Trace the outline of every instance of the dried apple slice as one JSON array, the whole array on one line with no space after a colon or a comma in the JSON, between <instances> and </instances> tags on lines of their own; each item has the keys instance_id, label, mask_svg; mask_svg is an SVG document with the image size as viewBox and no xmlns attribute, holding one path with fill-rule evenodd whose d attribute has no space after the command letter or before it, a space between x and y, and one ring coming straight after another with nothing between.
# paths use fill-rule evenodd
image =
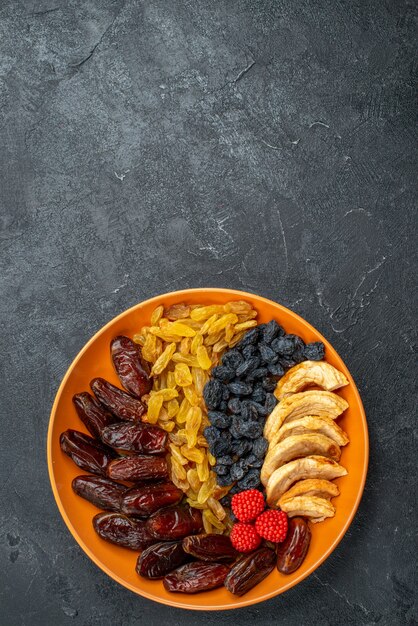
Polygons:
<instances>
[{"instance_id":1,"label":"dried apple slice","mask_svg":"<svg viewBox=\"0 0 418 626\"><path fill-rule=\"evenodd\" d=\"M308 415L323 416L335 419L348 408L348 403L342 398L334 393L326 391L311 390L298 393L283 399L274 409L265 422L264 437L270 441L278 431L284 422L288 422Z\"/></svg>"},{"instance_id":2,"label":"dried apple slice","mask_svg":"<svg viewBox=\"0 0 418 626\"><path fill-rule=\"evenodd\" d=\"M315 385L327 391L332 391L347 385L348 381L344 374L328 363L324 361L304 361L288 370L284 376L280 379L274 392L274 394L278 400L282 400L286 396L294 394L311 385Z\"/></svg>"},{"instance_id":3,"label":"dried apple slice","mask_svg":"<svg viewBox=\"0 0 418 626\"><path fill-rule=\"evenodd\" d=\"M336 423L333 419L323 416L307 416L284 424L270 441L270 448L290 436L308 433L315 433L322 434L334 440L338 446L344 446L349 443L349 439L347 435Z\"/></svg>"},{"instance_id":4,"label":"dried apple slice","mask_svg":"<svg viewBox=\"0 0 418 626\"><path fill-rule=\"evenodd\" d=\"M340 447L331 439L323 434L310 434L293 435L274 446L270 448L265 458L261 471L261 482L266 485L272 473L277 469L293 459L303 457L315 455L320 455L338 461L341 455Z\"/></svg>"},{"instance_id":5,"label":"dried apple slice","mask_svg":"<svg viewBox=\"0 0 418 626\"><path fill-rule=\"evenodd\" d=\"M330 499L339 495L339 490L337 485L325 479L305 479L296 483L287 491L283 494L278 503L281 508L283 502L290 498L301 496L315 496L321 498Z\"/></svg>"},{"instance_id":6,"label":"dried apple slice","mask_svg":"<svg viewBox=\"0 0 418 626\"><path fill-rule=\"evenodd\" d=\"M320 478L330 480L343 476L347 474L347 470L336 462L323 456L314 455L291 461L274 471L269 478L266 488L267 501L270 507L276 507L280 498L294 483L300 480L311 478Z\"/></svg>"},{"instance_id":7,"label":"dried apple slice","mask_svg":"<svg viewBox=\"0 0 418 626\"><path fill-rule=\"evenodd\" d=\"M288 499L281 504L281 509L286 512L289 517L293 517L298 516L307 517L315 522L322 521L326 518L335 516L335 507L329 500L314 496L296 496Z\"/></svg>"}]
</instances>

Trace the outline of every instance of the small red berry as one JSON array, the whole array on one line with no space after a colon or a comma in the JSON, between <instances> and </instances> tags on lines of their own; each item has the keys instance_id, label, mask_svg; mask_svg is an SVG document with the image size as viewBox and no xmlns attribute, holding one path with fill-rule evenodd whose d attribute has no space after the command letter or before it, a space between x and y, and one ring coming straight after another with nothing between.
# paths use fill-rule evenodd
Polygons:
<instances>
[{"instance_id":1,"label":"small red berry","mask_svg":"<svg viewBox=\"0 0 418 626\"><path fill-rule=\"evenodd\" d=\"M286 537L288 526L288 519L286 514L284 511L272 510L267 510L258 517L255 523L255 527L257 532L262 538L275 543L283 542Z\"/></svg>"},{"instance_id":2,"label":"small red berry","mask_svg":"<svg viewBox=\"0 0 418 626\"><path fill-rule=\"evenodd\" d=\"M230 536L231 543L238 552L250 552L258 547L261 542L261 538L257 533L253 525L246 523L236 523L233 527Z\"/></svg>"},{"instance_id":3,"label":"small red berry","mask_svg":"<svg viewBox=\"0 0 418 626\"><path fill-rule=\"evenodd\" d=\"M263 494L256 489L249 489L251 490L246 490L234 495L231 502L232 511L237 518L242 522L248 522L253 520L265 509L265 503Z\"/></svg>"}]
</instances>

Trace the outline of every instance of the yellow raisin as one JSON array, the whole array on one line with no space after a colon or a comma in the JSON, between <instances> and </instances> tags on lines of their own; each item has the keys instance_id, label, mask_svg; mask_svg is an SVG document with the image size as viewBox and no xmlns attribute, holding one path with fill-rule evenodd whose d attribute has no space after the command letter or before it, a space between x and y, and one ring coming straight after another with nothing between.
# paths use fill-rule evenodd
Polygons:
<instances>
[{"instance_id":1,"label":"yellow raisin","mask_svg":"<svg viewBox=\"0 0 418 626\"><path fill-rule=\"evenodd\" d=\"M185 465L189 462L188 461L182 454L180 450L175 444L171 443L169 445L172 457L177 460L177 462L181 464L181 465Z\"/></svg>"},{"instance_id":2,"label":"yellow raisin","mask_svg":"<svg viewBox=\"0 0 418 626\"><path fill-rule=\"evenodd\" d=\"M176 425L175 422L171 421L167 421L160 424L159 425L161 428L170 433L173 431Z\"/></svg>"},{"instance_id":3,"label":"yellow raisin","mask_svg":"<svg viewBox=\"0 0 418 626\"><path fill-rule=\"evenodd\" d=\"M206 306L195 308L191 311L190 315L192 319L200 322L209 318L214 314L223 313L223 305L209 305L211 306Z\"/></svg>"},{"instance_id":4,"label":"yellow raisin","mask_svg":"<svg viewBox=\"0 0 418 626\"><path fill-rule=\"evenodd\" d=\"M207 370L211 367L212 363L205 346L201 345L197 349L196 355L198 360L199 365L202 369Z\"/></svg>"},{"instance_id":5,"label":"yellow raisin","mask_svg":"<svg viewBox=\"0 0 418 626\"><path fill-rule=\"evenodd\" d=\"M189 368L186 364L182 363L177 363L175 367L174 374L177 385L184 387L191 385L193 381L191 373Z\"/></svg>"},{"instance_id":6,"label":"yellow raisin","mask_svg":"<svg viewBox=\"0 0 418 626\"><path fill-rule=\"evenodd\" d=\"M228 324L235 324L238 320L238 319L235 313L228 313L223 315L215 322L211 326L209 332L211 334L215 334L224 329L225 329Z\"/></svg>"},{"instance_id":7,"label":"yellow raisin","mask_svg":"<svg viewBox=\"0 0 418 626\"><path fill-rule=\"evenodd\" d=\"M178 392L176 389L170 388L163 388L155 393L158 395L162 396L164 401L168 401L172 400L177 397L178 397Z\"/></svg>"},{"instance_id":8,"label":"yellow raisin","mask_svg":"<svg viewBox=\"0 0 418 626\"><path fill-rule=\"evenodd\" d=\"M159 415L162 405L163 401L163 397L156 394L151 394L149 399L148 406L147 419L150 424L155 424L158 420Z\"/></svg>"},{"instance_id":9,"label":"yellow raisin","mask_svg":"<svg viewBox=\"0 0 418 626\"><path fill-rule=\"evenodd\" d=\"M198 463L202 462L204 457L204 453L200 450L197 448L189 448L186 446L182 446L181 451L182 455L187 459L194 462Z\"/></svg>"},{"instance_id":10,"label":"yellow raisin","mask_svg":"<svg viewBox=\"0 0 418 626\"><path fill-rule=\"evenodd\" d=\"M197 333L193 338L191 342L191 346L190 350L192 354L192 355L196 355L197 349L198 351L199 346L202 346L203 342L203 338L201 334Z\"/></svg>"},{"instance_id":11,"label":"yellow raisin","mask_svg":"<svg viewBox=\"0 0 418 626\"><path fill-rule=\"evenodd\" d=\"M190 404L193 406L198 406L200 401L199 397L194 390L192 385L190 385L182 388L185 396Z\"/></svg>"},{"instance_id":12,"label":"yellow raisin","mask_svg":"<svg viewBox=\"0 0 418 626\"><path fill-rule=\"evenodd\" d=\"M172 321L189 317L190 311L190 307L184 303L180 303L169 306L165 311L165 317Z\"/></svg>"},{"instance_id":13,"label":"yellow raisin","mask_svg":"<svg viewBox=\"0 0 418 626\"><path fill-rule=\"evenodd\" d=\"M177 400L173 399L168 402L167 407L167 411L169 418L171 418L177 415L179 410L179 404Z\"/></svg>"},{"instance_id":14,"label":"yellow raisin","mask_svg":"<svg viewBox=\"0 0 418 626\"><path fill-rule=\"evenodd\" d=\"M208 333L213 323L215 323L218 318L218 314L214 314L204 323L199 332L202 336Z\"/></svg>"},{"instance_id":15,"label":"yellow raisin","mask_svg":"<svg viewBox=\"0 0 418 626\"><path fill-rule=\"evenodd\" d=\"M160 356L158 358L154 364L151 371L151 375L154 376L160 374L165 369L170 361L176 349L175 343L170 343Z\"/></svg>"},{"instance_id":16,"label":"yellow raisin","mask_svg":"<svg viewBox=\"0 0 418 626\"><path fill-rule=\"evenodd\" d=\"M180 345L180 353L184 355L188 355L190 353L191 341L190 337L185 337L181 340Z\"/></svg>"},{"instance_id":17,"label":"yellow raisin","mask_svg":"<svg viewBox=\"0 0 418 626\"><path fill-rule=\"evenodd\" d=\"M257 321L255 320L249 320L235 325L235 330L238 331L246 330L253 327L257 326Z\"/></svg>"},{"instance_id":18,"label":"yellow raisin","mask_svg":"<svg viewBox=\"0 0 418 626\"><path fill-rule=\"evenodd\" d=\"M152 313L150 318L151 326L156 326L162 316L164 311L164 307L161 305L157 307L156 307Z\"/></svg>"}]
</instances>

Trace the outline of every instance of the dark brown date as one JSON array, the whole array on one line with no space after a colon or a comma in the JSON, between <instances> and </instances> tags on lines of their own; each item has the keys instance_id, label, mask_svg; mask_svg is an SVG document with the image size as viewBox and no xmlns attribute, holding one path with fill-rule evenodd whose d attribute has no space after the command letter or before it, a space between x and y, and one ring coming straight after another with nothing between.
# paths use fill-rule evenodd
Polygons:
<instances>
[{"instance_id":1,"label":"dark brown date","mask_svg":"<svg viewBox=\"0 0 418 626\"><path fill-rule=\"evenodd\" d=\"M125 514L143 517L147 517L161 508L177 504L183 499L183 492L172 483L164 483L139 487L134 487L128 490L124 495L121 502L121 509Z\"/></svg>"},{"instance_id":2,"label":"dark brown date","mask_svg":"<svg viewBox=\"0 0 418 626\"><path fill-rule=\"evenodd\" d=\"M125 336L118 336L111 341L111 355L116 371L123 386L132 394L138 397L148 393L151 390L152 382L149 376L149 369L148 365L142 358L141 348L129 338Z\"/></svg>"},{"instance_id":3,"label":"dark brown date","mask_svg":"<svg viewBox=\"0 0 418 626\"><path fill-rule=\"evenodd\" d=\"M162 578L166 575L185 563L190 560L190 556L184 552L181 541L177 542L163 542L155 544L144 550L138 558L136 566L136 571L141 576L150 579L157 579Z\"/></svg>"},{"instance_id":4,"label":"dark brown date","mask_svg":"<svg viewBox=\"0 0 418 626\"><path fill-rule=\"evenodd\" d=\"M233 594L239 596L243 595L263 580L274 569L276 558L275 552L267 548L262 548L247 555L242 556L233 566L225 580L225 587Z\"/></svg>"},{"instance_id":5,"label":"dark brown date","mask_svg":"<svg viewBox=\"0 0 418 626\"><path fill-rule=\"evenodd\" d=\"M188 506L173 506L158 511L149 517L146 523L150 534L159 540L177 540L196 533L202 532L203 528L202 515L200 510L192 508Z\"/></svg>"},{"instance_id":6,"label":"dark brown date","mask_svg":"<svg viewBox=\"0 0 418 626\"><path fill-rule=\"evenodd\" d=\"M132 451L149 454L161 454L165 452L167 440L167 433L162 429L157 426L146 425L141 423L133 423L122 422L105 427L101 432L101 439L110 446L117 449Z\"/></svg>"},{"instance_id":7,"label":"dark brown date","mask_svg":"<svg viewBox=\"0 0 418 626\"><path fill-rule=\"evenodd\" d=\"M79 417L89 431L94 437L99 438L101 437L101 432L104 427L109 426L118 420L109 412L101 406L93 396L87 392L83 392L73 396L73 402Z\"/></svg>"},{"instance_id":8,"label":"dark brown date","mask_svg":"<svg viewBox=\"0 0 418 626\"><path fill-rule=\"evenodd\" d=\"M143 521L132 519L127 516L116 513L100 513L93 518L93 526L98 535L103 539L111 543L134 550L141 550L155 543L155 539L149 534Z\"/></svg>"},{"instance_id":9,"label":"dark brown date","mask_svg":"<svg viewBox=\"0 0 418 626\"><path fill-rule=\"evenodd\" d=\"M210 590L222 586L228 574L229 570L227 565L216 563L193 562L184 565L164 577L163 583L166 590L171 592L196 593Z\"/></svg>"},{"instance_id":10,"label":"dark brown date","mask_svg":"<svg viewBox=\"0 0 418 626\"><path fill-rule=\"evenodd\" d=\"M183 539L183 547L184 551L197 558L204 561L218 561L218 562L235 560L238 556L238 552L234 549L228 536L216 534L201 534L199 535L190 536Z\"/></svg>"},{"instance_id":11,"label":"dark brown date","mask_svg":"<svg viewBox=\"0 0 418 626\"><path fill-rule=\"evenodd\" d=\"M116 387L107 381L101 378L94 378L90 384L91 388L99 402L107 409L120 419L128 421L138 421L145 412L145 405L139 399L124 391Z\"/></svg>"},{"instance_id":12,"label":"dark brown date","mask_svg":"<svg viewBox=\"0 0 418 626\"><path fill-rule=\"evenodd\" d=\"M123 495L127 490L126 486L106 478L97 476L81 475L73 479L72 484L72 488L76 494L85 499L99 508L108 511L121 511L121 499Z\"/></svg>"},{"instance_id":13,"label":"dark brown date","mask_svg":"<svg viewBox=\"0 0 418 626\"><path fill-rule=\"evenodd\" d=\"M129 456L116 459L110 463L107 469L107 475L111 478L117 480L137 482L142 481L155 481L168 478L168 468L166 459L163 457L139 455Z\"/></svg>"},{"instance_id":14,"label":"dark brown date","mask_svg":"<svg viewBox=\"0 0 418 626\"><path fill-rule=\"evenodd\" d=\"M82 469L90 472L94 474L105 475L107 466L115 456L114 451L93 438L78 431L69 429L61 434L60 439L60 446L62 451L66 454Z\"/></svg>"},{"instance_id":15,"label":"dark brown date","mask_svg":"<svg viewBox=\"0 0 418 626\"><path fill-rule=\"evenodd\" d=\"M278 545L277 556L277 569L284 574L290 574L297 570L303 562L309 547L311 537L311 533L307 523L302 517L294 517L289 520L288 532L285 541Z\"/></svg>"}]
</instances>

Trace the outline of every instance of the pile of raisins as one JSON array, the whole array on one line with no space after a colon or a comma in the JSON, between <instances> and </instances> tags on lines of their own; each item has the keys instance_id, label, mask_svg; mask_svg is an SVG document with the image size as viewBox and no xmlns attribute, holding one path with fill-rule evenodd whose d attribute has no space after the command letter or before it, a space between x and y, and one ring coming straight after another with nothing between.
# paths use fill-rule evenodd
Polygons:
<instances>
[{"instance_id":1,"label":"pile of raisins","mask_svg":"<svg viewBox=\"0 0 418 626\"><path fill-rule=\"evenodd\" d=\"M273 393L278 381L289 368L306 360L321 360L324 356L324 345L320 342L305 344L298 335L286 334L284 330L274 319L268 323L259 325L248 331L236 346L224 354L220 365L213 368L210 379L204 389L204 397L208 411L210 426L203 431L210 451L217 461L214 470L217 475L217 481L220 486L225 486L235 483L229 494L260 487L260 471L268 445L263 436L264 425L266 418L278 403Z\"/></svg>"}]
</instances>

